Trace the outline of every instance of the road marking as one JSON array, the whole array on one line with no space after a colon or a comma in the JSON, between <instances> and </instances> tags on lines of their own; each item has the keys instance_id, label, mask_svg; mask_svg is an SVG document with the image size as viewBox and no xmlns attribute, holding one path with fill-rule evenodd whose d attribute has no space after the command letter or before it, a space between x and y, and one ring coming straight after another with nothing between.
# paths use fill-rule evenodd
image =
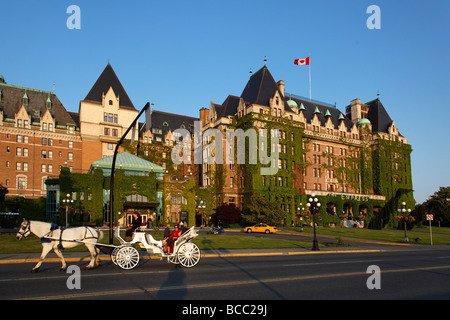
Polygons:
<instances>
[{"instance_id":1,"label":"road marking","mask_svg":"<svg viewBox=\"0 0 450 320\"><path fill-rule=\"evenodd\" d=\"M173 286L161 287L138 288L130 289L92 292L63 295L45 296L23 299L16 299L19 300L45 300L66 299L70 299L116 295L133 294L147 292L155 292L175 290L198 289L213 288L229 286L240 286L256 284L264 284L278 282L286 282L306 280L319 279L338 277L343 277L358 276L362 275L367 276L367 271L356 272L333 274L302 276L280 278L256 279L240 281L222 282ZM383 270L383 274L390 273L399 273L419 271L424 271L444 269L449 269L450 266L437 266L433 267L426 267L407 269Z\"/></svg>"}]
</instances>

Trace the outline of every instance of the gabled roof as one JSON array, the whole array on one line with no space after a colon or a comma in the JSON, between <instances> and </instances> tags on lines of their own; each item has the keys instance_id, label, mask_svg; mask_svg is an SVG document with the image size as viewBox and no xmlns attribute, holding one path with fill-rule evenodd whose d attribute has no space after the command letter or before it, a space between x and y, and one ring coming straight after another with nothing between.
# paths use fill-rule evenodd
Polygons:
<instances>
[{"instance_id":1,"label":"gabled roof","mask_svg":"<svg viewBox=\"0 0 450 320\"><path fill-rule=\"evenodd\" d=\"M265 106L269 106L269 100L274 96L276 91L280 92L279 93L280 97L282 97L286 112L292 112L278 88L278 86L275 81L268 69L266 65L259 70L251 76L248 82L241 95L244 101L253 104L257 104Z\"/></svg>"},{"instance_id":2,"label":"gabled roof","mask_svg":"<svg viewBox=\"0 0 450 320\"><path fill-rule=\"evenodd\" d=\"M116 96L119 96L119 107L124 108L135 110L134 106L127 94L111 65L108 62L108 64L103 71L90 91L87 95L84 100L96 101L102 103L103 94L107 93L111 86Z\"/></svg>"},{"instance_id":3,"label":"gabled roof","mask_svg":"<svg viewBox=\"0 0 450 320\"><path fill-rule=\"evenodd\" d=\"M60 125L65 126L69 124L78 126L78 124L71 115L65 108L58 98L53 92L40 90L31 88L27 88L4 83L0 83L0 90L2 94L0 101L0 109L2 109L4 118L14 119L16 114L22 106L25 93L28 99L28 106L25 106L26 111L31 117L31 122L39 122L41 118L35 117L35 113L43 116L47 109L47 100L50 99L51 105L50 113L55 120L55 125Z\"/></svg>"}]
</instances>

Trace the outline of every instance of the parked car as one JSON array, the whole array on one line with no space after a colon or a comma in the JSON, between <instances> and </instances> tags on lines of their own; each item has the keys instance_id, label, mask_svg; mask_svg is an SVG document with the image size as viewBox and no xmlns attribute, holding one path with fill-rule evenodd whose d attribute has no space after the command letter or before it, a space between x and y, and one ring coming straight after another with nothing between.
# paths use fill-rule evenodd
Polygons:
<instances>
[{"instance_id":1,"label":"parked car","mask_svg":"<svg viewBox=\"0 0 450 320\"><path fill-rule=\"evenodd\" d=\"M273 226L270 226L266 224L256 224L256 225L244 228L244 232L250 233L255 232L263 232L267 234L271 233L275 233L278 232L277 227Z\"/></svg>"}]
</instances>

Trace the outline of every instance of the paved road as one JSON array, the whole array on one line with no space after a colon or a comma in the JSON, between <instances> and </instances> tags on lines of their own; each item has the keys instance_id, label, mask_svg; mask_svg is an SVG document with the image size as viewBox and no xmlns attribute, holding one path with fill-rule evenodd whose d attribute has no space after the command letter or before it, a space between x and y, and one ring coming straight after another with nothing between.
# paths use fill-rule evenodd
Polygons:
<instances>
[{"instance_id":1,"label":"paved road","mask_svg":"<svg viewBox=\"0 0 450 320\"><path fill-rule=\"evenodd\" d=\"M67 283L70 274L59 271L60 263L53 261L45 263L38 274L29 273L33 263L8 263L0 264L0 299L119 299L182 300L222 300L241 301L317 299L450 299L450 251L446 248L425 249L421 247L391 248L382 250L364 251L350 250L346 253L341 251L324 251L318 252L304 251L250 252L239 251L242 254L207 253L196 267L188 269L152 259L142 259L139 266L132 270L122 270L106 260L103 266L90 271L81 270L80 289L68 290ZM380 267L380 289L368 289L367 280L372 274L367 273L368 267L373 265ZM68 263L84 267L87 261Z\"/></svg>"}]
</instances>

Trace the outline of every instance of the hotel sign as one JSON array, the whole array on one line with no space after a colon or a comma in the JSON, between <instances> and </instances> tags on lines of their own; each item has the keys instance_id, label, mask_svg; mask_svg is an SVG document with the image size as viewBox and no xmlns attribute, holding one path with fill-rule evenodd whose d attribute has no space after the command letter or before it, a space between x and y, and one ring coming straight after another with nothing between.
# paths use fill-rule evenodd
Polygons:
<instances>
[{"instance_id":1,"label":"hotel sign","mask_svg":"<svg viewBox=\"0 0 450 320\"><path fill-rule=\"evenodd\" d=\"M328 196L335 197L339 197L339 195L342 200L347 200L364 201L369 201L370 197L367 195L349 194L345 194L329 193Z\"/></svg>"}]
</instances>

